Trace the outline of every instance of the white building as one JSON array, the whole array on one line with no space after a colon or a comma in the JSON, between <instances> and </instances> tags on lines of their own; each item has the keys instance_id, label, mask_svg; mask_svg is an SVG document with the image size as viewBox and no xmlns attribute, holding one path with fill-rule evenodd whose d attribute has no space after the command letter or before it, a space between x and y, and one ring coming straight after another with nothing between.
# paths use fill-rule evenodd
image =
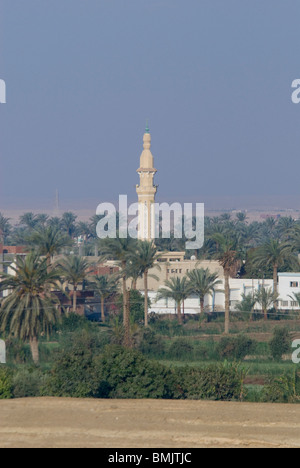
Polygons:
<instances>
[{"instance_id":1,"label":"white building","mask_svg":"<svg viewBox=\"0 0 300 468\"><path fill-rule=\"evenodd\" d=\"M299 310L300 308L299 304L294 295L294 293L300 295L300 273L279 273L278 276L279 305L280 308L286 310Z\"/></svg>"},{"instance_id":2,"label":"white building","mask_svg":"<svg viewBox=\"0 0 300 468\"><path fill-rule=\"evenodd\" d=\"M278 307L279 310L300 310L300 307L293 293L300 293L300 273L278 273L278 294L279 292ZM233 312L237 304L242 301L242 294L248 295L250 293L254 295L261 287L273 290L273 280L269 279L230 279L230 308ZM220 285L219 285L212 295L205 296L204 308L205 312L222 312L225 308L224 279ZM167 299L156 300L157 291L149 291L149 297L151 301L151 306L148 312L153 312L161 314L168 314L177 313L175 301ZM200 299L196 296L191 296L184 302L184 313L189 314L200 313ZM262 310L258 304L255 307L256 310Z\"/></svg>"}]
</instances>

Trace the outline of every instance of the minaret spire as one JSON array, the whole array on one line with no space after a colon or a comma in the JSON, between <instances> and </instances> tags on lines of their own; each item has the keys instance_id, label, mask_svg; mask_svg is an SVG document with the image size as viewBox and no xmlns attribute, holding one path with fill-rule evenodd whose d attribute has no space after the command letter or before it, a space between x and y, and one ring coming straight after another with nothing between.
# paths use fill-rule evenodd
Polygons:
<instances>
[{"instance_id":1,"label":"minaret spire","mask_svg":"<svg viewBox=\"0 0 300 468\"><path fill-rule=\"evenodd\" d=\"M157 187L154 183L154 177L157 171L154 167L154 159L150 149L151 147L151 136L149 130L148 121L143 138L143 150L140 159L140 166L137 171L140 178L140 185L136 185L137 196L138 194L139 212L139 225L138 238L142 240L147 240L149 241L155 238L155 209L154 211L155 196L157 191Z\"/></svg>"}]
</instances>

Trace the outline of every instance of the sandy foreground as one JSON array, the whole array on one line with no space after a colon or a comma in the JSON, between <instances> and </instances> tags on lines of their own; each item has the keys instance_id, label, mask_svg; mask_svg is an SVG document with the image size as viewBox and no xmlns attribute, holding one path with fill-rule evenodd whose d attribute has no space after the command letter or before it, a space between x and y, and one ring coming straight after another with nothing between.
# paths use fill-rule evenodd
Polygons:
<instances>
[{"instance_id":1,"label":"sandy foreground","mask_svg":"<svg viewBox=\"0 0 300 468\"><path fill-rule=\"evenodd\" d=\"M94 400L46 398L0 400L0 448L187 448L210 447L243 447L247 448L262 447L300 447L300 405L263 404L222 402L151 400Z\"/></svg>"}]
</instances>

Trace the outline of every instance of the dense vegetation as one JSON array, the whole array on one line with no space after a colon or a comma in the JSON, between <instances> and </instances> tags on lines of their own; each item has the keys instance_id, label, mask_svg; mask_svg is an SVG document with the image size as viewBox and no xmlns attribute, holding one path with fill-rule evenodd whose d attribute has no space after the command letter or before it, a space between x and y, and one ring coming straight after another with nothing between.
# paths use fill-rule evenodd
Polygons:
<instances>
[{"instance_id":1,"label":"dense vegetation","mask_svg":"<svg viewBox=\"0 0 300 468\"><path fill-rule=\"evenodd\" d=\"M75 214L65 213L60 219L27 213L21 217L18 225L12 226L9 220L0 215L0 238L6 245L15 244L24 245L29 250L26 258L20 257L14 267L14 275L1 274L0 291L9 290L11 294L1 299L0 316L1 337L7 342L8 364L0 366L0 398L26 397L39 395L107 398L189 398L198 399L297 402L300 397L298 368L291 360L293 333L300 331L300 324L295 314L279 314L276 308L277 271L299 270L298 256L300 249L300 223L289 218L269 219L261 223L247 223L243 212L233 219L226 215L216 218L206 218L206 239L204 247L195 253L199 259L216 259L224 269L225 285L225 336L224 331L224 314L212 313L205 321L202 316L186 317L180 313L180 305L191 292L198 295L202 309L205 295L210 294L219 279L207 270L197 269L185 277L170 279L159 291L160 297L172 297L178 305L178 317L148 316L147 282L149 270L152 269L162 250L183 250L185 239L159 239L155 248L151 243L122 239L98 241L95 235L95 227L99 218L95 217L88 223L77 222ZM228 278L240 276L274 278L274 291L260 290L260 296L243 298L234 314L229 314ZM92 323L77 314L77 289L87 287L94 289L101 303L102 323ZM99 261L112 258L118 262L119 273L114 276L98 275L92 277L89 273L91 266L83 255L89 256L99 254ZM72 311L67 313L53 289L69 298ZM138 277L143 277L145 290L144 298L135 288ZM262 305L265 320L253 310L254 300ZM129 278L133 287L129 291L126 285ZM57 254L61 254L58 262L53 259Z\"/></svg>"},{"instance_id":2,"label":"dense vegetation","mask_svg":"<svg viewBox=\"0 0 300 468\"><path fill-rule=\"evenodd\" d=\"M43 339L40 343L40 362L38 366L34 365L29 345L15 338L8 342L8 365L0 365L0 398L16 398L34 396L50 396L84 398L141 398L200 399L275 402L298 402L300 397L299 367L291 362L291 335L298 326L295 322L286 321L271 332L274 323L248 322L248 333L240 333L239 328L240 322L234 322L237 328L228 336L222 335L222 323L217 321L211 323L213 332L209 338L194 319L186 320L182 326L174 319L160 318L151 323L147 329L135 323L132 347L128 349L116 343L117 327L113 321L104 325L93 323L73 313L65 317L51 334L50 341ZM265 336L265 341L259 341L251 336ZM144 306L141 301L141 313Z\"/></svg>"}]
</instances>

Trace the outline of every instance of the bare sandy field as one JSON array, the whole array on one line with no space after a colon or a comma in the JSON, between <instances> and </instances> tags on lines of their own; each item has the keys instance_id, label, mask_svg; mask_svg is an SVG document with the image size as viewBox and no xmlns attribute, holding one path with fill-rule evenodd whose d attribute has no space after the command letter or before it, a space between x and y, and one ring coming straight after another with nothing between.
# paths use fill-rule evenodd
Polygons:
<instances>
[{"instance_id":1,"label":"bare sandy field","mask_svg":"<svg viewBox=\"0 0 300 468\"><path fill-rule=\"evenodd\" d=\"M0 448L202 448L235 448L285 448L300 447L300 405L263 404L222 402L146 400L87 400L44 398L0 401Z\"/></svg>"}]
</instances>

